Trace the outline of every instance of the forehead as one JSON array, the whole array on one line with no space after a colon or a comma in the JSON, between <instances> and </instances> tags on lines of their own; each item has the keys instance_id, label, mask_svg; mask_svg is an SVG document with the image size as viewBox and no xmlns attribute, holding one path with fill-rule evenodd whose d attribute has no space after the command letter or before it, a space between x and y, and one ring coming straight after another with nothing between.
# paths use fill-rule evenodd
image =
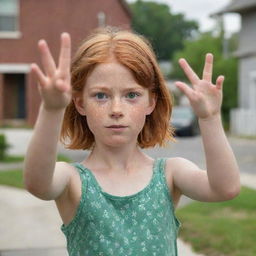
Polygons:
<instances>
[{"instance_id":1,"label":"forehead","mask_svg":"<svg viewBox=\"0 0 256 256\"><path fill-rule=\"evenodd\" d=\"M110 85L112 86L119 85L125 86L132 85L130 84L139 86L132 73L131 70L123 65L117 62L114 61L112 62L101 63L96 66L87 78L86 83L86 87L90 88L94 86L95 85Z\"/></svg>"}]
</instances>

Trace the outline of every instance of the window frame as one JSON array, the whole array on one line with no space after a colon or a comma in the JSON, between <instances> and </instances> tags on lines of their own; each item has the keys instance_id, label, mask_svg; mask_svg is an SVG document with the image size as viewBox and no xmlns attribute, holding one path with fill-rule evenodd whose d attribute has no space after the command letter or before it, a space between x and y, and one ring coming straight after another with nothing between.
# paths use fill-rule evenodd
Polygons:
<instances>
[{"instance_id":1,"label":"window frame","mask_svg":"<svg viewBox=\"0 0 256 256\"><path fill-rule=\"evenodd\" d=\"M17 4L17 12L15 18L16 16L16 22L15 26L16 30L14 31L8 31L0 30L0 39L17 39L21 38L21 34L22 35L20 31L20 0L15 0Z\"/></svg>"}]
</instances>

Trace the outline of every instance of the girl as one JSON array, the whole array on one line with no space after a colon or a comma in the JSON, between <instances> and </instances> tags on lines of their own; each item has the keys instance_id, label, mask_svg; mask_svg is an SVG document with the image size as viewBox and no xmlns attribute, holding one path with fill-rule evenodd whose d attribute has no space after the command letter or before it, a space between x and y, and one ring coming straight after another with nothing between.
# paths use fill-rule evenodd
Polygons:
<instances>
[{"instance_id":1,"label":"girl","mask_svg":"<svg viewBox=\"0 0 256 256\"><path fill-rule=\"evenodd\" d=\"M44 40L38 41L44 72L34 63L31 68L38 79L42 102L32 138L26 155L24 176L26 188L34 195L44 200L55 200L58 210L63 221L62 230L66 236L69 255L73 256L120 255L150 255L172 256L177 255L176 239L179 223L174 214L174 207L182 194L196 200L209 202L228 200L238 195L240 189L239 172L237 164L222 127L220 109L221 109L223 76L219 76L215 84L211 83L212 77L213 56L207 53L202 80L197 76L184 59L180 59L180 65L193 86L192 88L182 82L176 82L177 86L188 98L198 117L205 151L207 171L200 170L194 163L181 158L153 159L143 153L140 148L152 147L158 144L162 147L172 136L172 131L169 126L169 121L172 105L168 91L149 43L142 37L127 31L121 31L111 28L106 28L92 34L79 48L70 67L70 58L71 40L67 33L62 33L59 63L57 67ZM57 142L60 136L70 149L90 149L90 155L80 163L71 164L56 161Z\"/></svg>"}]
</instances>

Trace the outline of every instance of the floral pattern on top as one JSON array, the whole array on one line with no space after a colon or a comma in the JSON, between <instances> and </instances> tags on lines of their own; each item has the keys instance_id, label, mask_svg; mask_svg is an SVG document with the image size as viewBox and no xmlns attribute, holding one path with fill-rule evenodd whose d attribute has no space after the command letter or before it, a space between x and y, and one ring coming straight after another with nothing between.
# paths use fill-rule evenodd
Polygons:
<instances>
[{"instance_id":1,"label":"floral pattern on top","mask_svg":"<svg viewBox=\"0 0 256 256\"><path fill-rule=\"evenodd\" d=\"M177 235L180 225L174 213L174 207L165 176L165 158L155 159L152 177L149 184L142 190L135 194L127 196L114 196L103 191L92 172L80 163L73 163L80 175L82 183L82 196L74 219L67 225L63 224L61 228L67 239L67 249L70 256L145 256L160 256L177 256Z\"/></svg>"}]
</instances>

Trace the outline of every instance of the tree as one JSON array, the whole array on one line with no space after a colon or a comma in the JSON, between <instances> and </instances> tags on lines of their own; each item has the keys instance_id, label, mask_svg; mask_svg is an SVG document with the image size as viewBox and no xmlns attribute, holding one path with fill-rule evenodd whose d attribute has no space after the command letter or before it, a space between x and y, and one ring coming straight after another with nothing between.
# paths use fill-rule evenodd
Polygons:
<instances>
[{"instance_id":1,"label":"tree","mask_svg":"<svg viewBox=\"0 0 256 256\"><path fill-rule=\"evenodd\" d=\"M183 44L184 40L192 36L193 33L198 31L198 26L197 22L193 21L186 21L183 14L172 14L170 9L168 5L156 3L152 1L148 2L145 2L141 0L138 0L130 5L133 15L132 22L132 26L134 30L140 34L144 35L152 44L159 60L168 60L173 57L174 52L183 48Z\"/></svg>"},{"instance_id":2,"label":"tree","mask_svg":"<svg viewBox=\"0 0 256 256\"><path fill-rule=\"evenodd\" d=\"M211 52L214 56L213 78L213 82L215 82L218 75L224 75L225 79L223 89L223 96L222 113L225 124L229 123L229 113L231 109L237 107L238 66L237 58L232 57L224 58L222 54L222 41L221 37L215 37L210 34L212 33L206 33L200 36L198 40L190 41L186 41L185 44L184 49L175 53L173 60L173 69L171 75L172 79L179 79L187 81L185 76L183 72L179 66L178 61L181 58L185 58L189 63L195 72L200 76L202 76L205 54Z\"/></svg>"}]
</instances>

